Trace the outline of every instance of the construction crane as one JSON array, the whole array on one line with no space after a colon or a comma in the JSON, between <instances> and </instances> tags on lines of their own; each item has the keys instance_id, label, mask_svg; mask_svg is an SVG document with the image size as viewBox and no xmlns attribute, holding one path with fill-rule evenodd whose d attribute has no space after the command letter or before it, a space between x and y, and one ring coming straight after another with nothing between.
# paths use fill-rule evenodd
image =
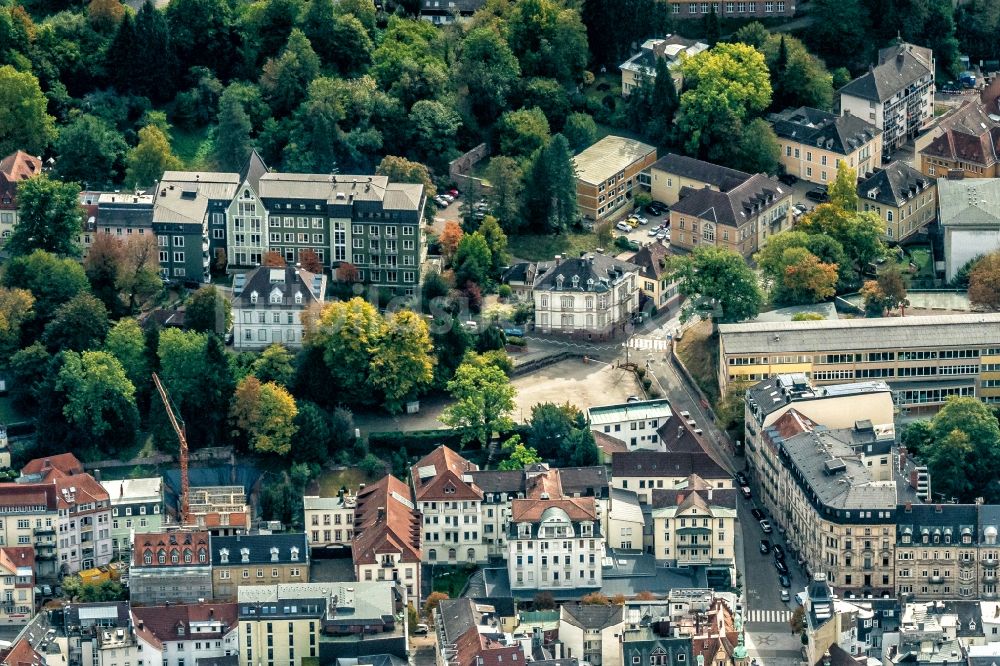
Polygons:
<instances>
[{"instance_id":1,"label":"construction crane","mask_svg":"<svg viewBox=\"0 0 1000 666\"><path fill-rule=\"evenodd\" d=\"M188 447L184 422L176 415L168 394L157 374L153 372L152 379L164 405L169 420L179 440L180 452L181 489L180 496L180 522L182 526L187 525L189 520L189 485L188 462Z\"/></svg>"}]
</instances>

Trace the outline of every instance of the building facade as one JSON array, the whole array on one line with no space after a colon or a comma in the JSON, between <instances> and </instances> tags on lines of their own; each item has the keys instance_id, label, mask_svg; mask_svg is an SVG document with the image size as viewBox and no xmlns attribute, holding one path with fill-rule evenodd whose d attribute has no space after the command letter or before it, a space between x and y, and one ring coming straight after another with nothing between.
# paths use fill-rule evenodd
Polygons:
<instances>
[{"instance_id":1,"label":"building facade","mask_svg":"<svg viewBox=\"0 0 1000 666\"><path fill-rule=\"evenodd\" d=\"M669 4L671 15L674 19L702 19L713 11L721 18L730 18L739 19L754 18L758 19L769 18L792 17L795 13L795 0L751 1L745 2L731 1L707 3L703 2L689 2L682 0L670 0Z\"/></svg>"},{"instance_id":2,"label":"building facade","mask_svg":"<svg viewBox=\"0 0 1000 666\"><path fill-rule=\"evenodd\" d=\"M848 114L840 116L807 106L772 114L767 117L779 140L779 158L784 171L801 179L824 186L835 179L840 161L855 170L860 177L869 175L882 164L881 130L860 117Z\"/></svg>"},{"instance_id":3,"label":"building facade","mask_svg":"<svg viewBox=\"0 0 1000 666\"><path fill-rule=\"evenodd\" d=\"M619 605L585 605L568 603L560 606L559 613L559 639L564 647L566 657L575 658L595 666L622 666L620 639L625 625L623 607Z\"/></svg>"},{"instance_id":4,"label":"building facade","mask_svg":"<svg viewBox=\"0 0 1000 666\"><path fill-rule=\"evenodd\" d=\"M656 161L650 168L650 186L653 199L672 206L679 201L683 190L696 190L706 188L721 192L726 192L751 178L750 174L675 153L669 153Z\"/></svg>"},{"instance_id":5,"label":"building facade","mask_svg":"<svg viewBox=\"0 0 1000 666\"><path fill-rule=\"evenodd\" d=\"M674 491L687 486L689 477L696 475L714 489L734 489L732 476L705 452L631 451L614 455L612 459L611 487L635 491L641 504L650 504L653 500L653 493L658 490Z\"/></svg>"},{"instance_id":6,"label":"building facade","mask_svg":"<svg viewBox=\"0 0 1000 666\"><path fill-rule=\"evenodd\" d=\"M16 197L17 188L19 183L42 172L42 163L40 158L30 155L24 151L18 150L0 160L0 246L6 243L18 221L18 209Z\"/></svg>"},{"instance_id":7,"label":"building facade","mask_svg":"<svg viewBox=\"0 0 1000 666\"><path fill-rule=\"evenodd\" d=\"M679 287L679 282L673 278L672 272L668 268L669 251L663 243L648 243L625 261L638 267L638 281L640 292L640 307L644 309L647 300L653 304L657 311L674 309L679 307L683 299Z\"/></svg>"},{"instance_id":8,"label":"building facade","mask_svg":"<svg viewBox=\"0 0 1000 666\"><path fill-rule=\"evenodd\" d=\"M281 533L277 534L258 534L211 538L213 598L220 601L236 601L237 588L244 586L301 583L309 582L310 555L305 533Z\"/></svg>"},{"instance_id":9,"label":"building facade","mask_svg":"<svg viewBox=\"0 0 1000 666\"><path fill-rule=\"evenodd\" d=\"M596 222L611 218L631 201L633 194L643 188L648 189L648 178L642 174L656 161L656 148L635 140L616 136L607 136L572 158L577 177L577 198L580 215L583 219Z\"/></svg>"},{"instance_id":10,"label":"building facade","mask_svg":"<svg viewBox=\"0 0 1000 666\"><path fill-rule=\"evenodd\" d=\"M211 556L208 532L178 532L137 534L133 543L132 558L128 582L131 600L138 604L193 603L213 597Z\"/></svg>"},{"instance_id":11,"label":"building facade","mask_svg":"<svg viewBox=\"0 0 1000 666\"><path fill-rule=\"evenodd\" d=\"M692 39L688 39L678 35L668 35L664 38L648 39L640 45L640 51L619 66L622 78L621 83L622 96L627 97L645 82L653 83L656 79L656 68L658 59L665 60L677 90L683 89L683 78L679 70L682 54L686 57L691 57L709 48L708 44Z\"/></svg>"},{"instance_id":12,"label":"building facade","mask_svg":"<svg viewBox=\"0 0 1000 666\"><path fill-rule=\"evenodd\" d=\"M163 481L161 477L144 478L106 481L101 484L109 495L112 515L112 548L115 554L127 553L131 550L134 533L160 532L165 522L163 491Z\"/></svg>"},{"instance_id":13,"label":"building facade","mask_svg":"<svg viewBox=\"0 0 1000 666\"><path fill-rule=\"evenodd\" d=\"M414 497L407 485L392 475L387 475L376 483L368 485L359 492L353 525L355 537L352 543L352 558L356 579L360 581L391 581L405 590L408 597L413 599L415 605L419 605L421 590L421 514L414 509ZM450 513L443 508L441 513Z\"/></svg>"},{"instance_id":14,"label":"building facade","mask_svg":"<svg viewBox=\"0 0 1000 666\"><path fill-rule=\"evenodd\" d=\"M954 172L961 172L965 178L997 178L997 167L1000 142L1000 122L994 119L997 115L977 100L968 100L959 108L944 117L915 143L918 168L930 178L940 178Z\"/></svg>"},{"instance_id":15,"label":"building facade","mask_svg":"<svg viewBox=\"0 0 1000 666\"><path fill-rule=\"evenodd\" d=\"M23 624L28 622L34 614L36 604L34 591L35 583L35 554L32 546L7 546L0 548L0 606L0 624Z\"/></svg>"},{"instance_id":16,"label":"building facade","mask_svg":"<svg viewBox=\"0 0 1000 666\"><path fill-rule=\"evenodd\" d=\"M295 266L279 267L259 267L245 274L234 275L232 304L234 348L241 351L261 350L272 344L278 343L290 348L300 348L303 343L305 328L302 316L309 308L322 305L325 300L327 277L323 274L315 274Z\"/></svg>"},{"instance_id":17,"label":"building facade","mask_svg":"<svg viewBox=\"0 0 1000 666\"><path fill-rule=\"evenodd\" d=\"M165 666L182 666L225 657L236 657L239 653L238 634L238 611L236 603L221 603L217 600L209 603L135 607L131 608L132 627L142 661Z\"/></svg>"},{"instance_id":18,"label":"building facade","mask_svg":"<svg viewBox=\"0 0 1000 666\"><path fill-rule=\"evenodd\" d=\"M951 395L978 397L988 403L1000 403L1000 385L994 382L1000 376L1000 313L945 316L766 323L722 324L720 329L719 385L724 394L732 382L758 381L784 374L802 373L818 386L873 379L887 382L892 389L895 404L907 413L934 411Z\"/></svg>"},{"instance_id":19,"label":"building facade","mask_svg":"<svg viewBox=\"0 0 1000 666\"><path fill-rule=\"evenodd\" d=\"M909 599L941 599L948 598L971 599L980 593L979 581L978 514L976 505L946 504L908 504L899 507L897 518L895 552L895 570L897 593Z\"/></svg>"},{"instance_id":20,"label":"building facade","mask_svg":"<svg viewBox=\"0 0 1000 666\"><path fill-rule=\"evenodd\" d=\"M588 416L592 431L605 433L625 443L629 450L639 450L662 451L664 448L658 430L671 419L673 412L667 399L655 399L646 401L597 406L588 409Z\"/></svg>"},{"instance_id":21,"label":"building facade","mask_svg":"<svg viewBox=\"0 0 1000 666\"><path fill-rule=\"evenodd\" d=\"M704 567L707 574L721 587L736 581L735 542L737 493L735 489L719 489L693 474L682 489L654 490L652 494L651 512L653 541L652 550L658 565L683 568Z\"/></svg>"},{"instance_id":22,"label":"building facade","mask_svg":"<svg viewBox=\"0 0 1000 666\"><path fill-rule=\"evenodd\" d=\"M348 491L339 493L337 497L304 496L304 518L309 545L314 548L345 547L350 545L354 535L354 516L358 498Z\"/></svg>"},{"instance_id":23,"label":"building facade","mask_svg":"<svg viewBox=\"0 0 1000 666\"><path fill-rule=\"evenodd\" d=\"M883 153L889 153L917 136L922 127L934 117L935 63L931 49L905 43L880 49L877 62L868 72L850 82L838 91L842 115L850 114L864 120L882 130Z\"/></svg>"},{"instance_id":24,"label":"building facade","mask_svg":"<svg viewBox=\"0 0 1000 666\"><path fill-rule=\"evenodd\" d=\"M937 185L939 208L939 219L944 237L945 276L948 281L953 280L956 274L971 261L985 254L989 254L1000 249L1000 178L976 178L970 179L938 178Z\"/></svg>"},{"instance_id":25,"label":"building facade","mask_svg":"<svg viewBox=\"0 0 1000 666\"><path fill-rule=\"evenodd\" d=\"M482 512L483 492L475 484L470 474L479 468L446 446L440 446L411 467L411 477L417 509L423 517L423 558L425 562L471 563L484 562L488 559L486 546L483 541Z\"/></svg>"},{"instance_id":26,"label":"building facade","mask_svg":"<svg viewBox=\"0 0 1000 666\"><path fill-rule=\"evenodd\" d=\"M886 241L893 243L901 242L920 232L925 231L937 216L936 182L902 161L894 161L860 182L857 189L861 207L866 211L875 212L883 221L886 227Z\"/></svg>"}]
</instances>

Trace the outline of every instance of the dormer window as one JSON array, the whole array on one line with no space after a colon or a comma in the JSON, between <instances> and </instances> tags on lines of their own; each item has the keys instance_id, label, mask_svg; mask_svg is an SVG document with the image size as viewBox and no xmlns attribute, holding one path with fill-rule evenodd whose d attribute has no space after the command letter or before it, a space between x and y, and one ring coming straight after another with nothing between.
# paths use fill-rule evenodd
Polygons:
<instances>
[{"instance_id":1,"label":"dormer window","mask_svg":"<svg viewBox=\"0 0 1000 666\"><path fill-rule=\"evenodd\" d=\"M276 288L271 292L269 300L271 304L280 304L283 302L283 298L282 294L280 290Z\"/></svg>"},{"instance_id":2,"label":"dormer window","mask_svg":"<svg viewBox=\"0 0 1000 666\"><path fill-rule=\"evenodd\" d=\"M296 304L302 304L303 300L303 297L301 292L296 292L294 298Z\"/></svg>"},{"instance_id":3,"label":"dormer window","mask_svg":"<svg viewBox=\"0 0 1000 666\"><path fill-rule=\"evenodd\" d=\"M178 564L180 560L180 558L179 554L175 549L171 554L171 563L174 564Z\"/></svg>"},{"instance_id":4,"label":"dormer window","mask_svg":"<svg viewBox=\"0 0 1000 666\"><path fill-rule=\"evenodd\" d=\"M910 544L911 542L911 536L908 534L904 534L902 537L902 542L905 544Z\"/></svg>"},{"instance_id":5,"label":"dormer window","mask_svg":"<svg viewBox=\"0 0 1000 666\"><path fill-rule=\"evenodd\" d=\"M291 550L291 560L294 561L298 561L299 557L299 553L300 551L298 547L292 547Z\"/></svg>"},{"instance_id":6,"label":"dormer window","mask_svg":"<svg viewBox=\"0 0 1000 666\"><path fill-rule=\"evenodd\" d=\"M207 559L207 553L205 549L200 549L199 552L199 562L201 563L205 563ZM228 555L227 553L227 557L228 559Z\"/></svg>"},{"instance_id":7,"label":"dormer window","mask_svg":"<svg viewBox=\"0 0 1000 666\"><path fill-rule=\"evenodd\" d=\"M229 561L229 554L230 554L228 549L222 548L219 553L220 559L221 564L227 564Z\"/></svg>"},{"instance_id":8,"label":"dormer window","mask_svg":"<svg viewBox=\"0 0 1000 666\"><path fill-rule=\"evenodd\" d=\"M244 564L245 563L249 562L249 549L247 548L242 548L240 551L241 556L241 560Z\"/></svg>"},{"instance_id":9,"label":"dormer window","mask_svg":"<svg viewBox=\"0 0 1000 666\"><path fill-rule=\"evenodd\" d=\"M575 275L572 278L572 284L574 288L578 288L579 284L579 277Z\"/></svg>"},{"instance_id":10,"label":"dormer window","mask_svg":"<svg viewBox=\"0 0 1000 666\"><path fill-rule=\"evenodd\" d=\"M161 549L158 553L157 557L158 563L162 565L166 563L166 555L165 551Z\"/></svg>"},{"instance_id":11,"label":"dormer window","mask_svg":"<svg viewBox=\"0 0 1000 666\"><path fill-rule=\"evenodd\" d=\"M184 552L184 562L187 563L191 563L193 558L192 551L189 549L185 549Z\"/></svg>"},{"instance_id":12,"label":"dormer window","mask_svg":"<svg viewBox=\"0 0 1000 666\"><path fill-rule=\"evenodd\" d=\"M183 625L179 623L177 626L177 633L180 637L185 635L185 629Z\"/></svg>"},{"instance_id":13,"label":"dormer window","mask_svg":"<svg viewBox=\"0 0 1000 666\"><path fill-rule=\"evenodd\" d=\"M152 552L147 550L144 554L143 559L144 564L147 565L151 565L152 563Z\"/></svg>"},{"instance_id":14,"label":"dormer window","mask_svg":"<svg viewBox=\"0 0 1000 666\"><path fill-rule=\"evenodd\" d=\"M276 563L279 559L279 550L277 547L273 547L270 549L271 561Z\"/></svg>"},{"instance_id":15,"label":"dormer window","mask_svg":"<svg viewBox=\"0 0 1000 666\"><path fill-rule=\"evenodd\" d=\"M252 291L250 295L250 300L251 304L256 304L258 301L258 294L256 291Z\"/></svg>"}]
</instances>

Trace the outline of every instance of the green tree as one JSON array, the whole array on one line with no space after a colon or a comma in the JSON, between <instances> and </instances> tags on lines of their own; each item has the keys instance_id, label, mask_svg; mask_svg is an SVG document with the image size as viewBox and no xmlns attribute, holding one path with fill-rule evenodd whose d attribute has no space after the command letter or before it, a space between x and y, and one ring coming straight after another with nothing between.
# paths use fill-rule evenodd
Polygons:
<instances>
[{"instance_id":1,"label":"green tree","mask_svg":"<svg viewBox=\"0 0 1000 666\"><path fill-rule=\"evenodd\" d=\"M756 118L743 127L737 147L736 154L727 162L734 168L751 173L759 173L764 172L772 174L777 173L780 162L780 144L776 134L768 122L760 118Z\"/></svg>"},{"instance_id":2,"label":"green tree","mask_svg":"<svg viewBox=\"0 0 1000 666\"><path fill-rule=\"evenodd\" d=\"M784 33L769 35L758 48L763 51L772 79L773 93L772 108L776 110L805 106L827 110L831 108L833 97L833 79L823 62L810 53L801 41Z\"/></svg>"},{"instance_id":3,"label":"green tree","mask_svg":"<svg viewBox=\"0 0 1000 666\"><path fill-rule=\"evenodd\" d=\"M366 70L372 59L373 42L361 21L353 15L348 14L336 17L326 31L329 35L328 46L324 47L329 58L328 62L334 66L344 76L352 76L360 74ZM324 52L317 49L322 58Z\"/></svg>"},{"instance_id":4,"label":"green tree","mask_svg":"<svg viewBox=\"0 0 1000 666\"><path fill-rule=\"evenodd\" d=\"M222 342L218 337L192 331L164 329L159 336L157 354L160 367L160 376L176 408L187 423L187 435L192 448L211 445L223 438L225 419L233 389L232 375ZM159 409L159 434L162 444L176 447L176 438L163 419L163 410Z\"/></svg>"},{"instance_id":5,"label":"green tree","mask_svg":"<svg viewBox=\"0 0 1000 666\"><path fill-rule=\"evenodd\" d=\"M456 285L460 288L471 282L480 286L489 284L492 264L492 252L486 239L481 233L477 232L472 234L467 234L462 237L452 263L455 268L455 275Z\"/></svg>"},{"instance_id":6,"label":"green tree","mask_svg":"<svg viewBox=\"0 0 1000 666\"><path fill-rule=\"evenodd\" d=\"M103 350L115 357L121 365L129 380L141 392L143 387L147 386L150 381L150 370L143 332L136 320L129 318L123 318L114 324L108 332L104 342Z\"/></svg>"},{"instance_id":7,"label":"green tree","mask_svg":"<svg viewBox=\"0 0 1000 666\"><path fill-rule=\"evenodd\" d=\"M373 3L366 2L366 0L340 0L336 3L335 12L341 16L350 15L356 17L359 21L369 33L373 32L376 26L376 9Z\"/></svg>"},{"instance_id":8,"label":"green tree","mask_svg":"<svg viewBox=\"0 0 1000 666\"><path fill-rule=\"evenodd\" d=\"M256 358L251 367L252 374L262 383L271 382L286 388L290 387L295 373L293 354L285 347L278 343L274 343L269 346Z\"/></svg>"},{"instance_id":9,"label":"green tree","mask_svg":"<svg viewBox=\"0 0 1000 666\"><path fill-rule=\"evenodd\" d=\"M79 444L89 447L97 445L102 453L114 453L133 445L138 430L139 420L135 399L135 389L118 360L112 355L102 351L85 351L81 354L73 351L66 351L62 353L63 363L56 382L56 389L66 395L66 402L63 412Z\"/></svg>"},{"instance_id":10,"label":"green tree","mask_svg":"<svg viewBox=\"0 0 1000 666\"><path fill-rule=\"evenodd\" d=\"M810 45L828 62L856 70L867 65L871 51L870 32L870 21L868 12L862 0L817 0L810 11L814 21L808 33Z\"/></svg>"},{"instance_id":11,"label":"green tree","mask_svg":"<svg viewBox=\"0 0 1000 666\"><path fill-rule=\"evenodd\" d=\"M696 249L691 256L681 260L677 266L676 277L680 280L679 291L688 299L682 313L689 318L694 312L703 315L710 314L714 323L725 323L742 321L756 317L763 302L763 297L755 275L740 255L725 248L703 246Z\"/></svg>"},{"instance_id":12,"label":"green tree","mask_svg":"<svg viewBox=\"0 0 1000 666\"><path fill-rule=\"evenodd\" d=\"M462 428L462 444L475 440L480 442L484 448L488 448L494 433L508 430L514 425L510 417L514 407L515 389L504 372L494 365L482 361L482 357L469 353L456 370L453 379L448 382L448 390L453 402L446 407L440 418L443 423L454 428Z\"/></svg>"},{"instance_id":13,"label":"green tree","mask_svg":"<svg viewBox=\"0 0 1000 666\"><path fill-rule=\"evenodd\" d=\"M110 326L106 308L99 300L89 293L79 293L57 309L52 320L45 326L43 341L52 351L66 350L81 351L96 348L102 344Z\"/></svg>"},{"instance_id":14,"label":"green tree","mask_svg":"<svg viewBox=\"0 0 1000 666\"><path fill-rule=\"evenodd\" d=\"M98 188L107 186L118 178L118 171L127 149L125 141L121 134L103 120L92 115L84 114L77 117L68 125L61 130L54 147L57 156L56 163L56 172L61 179L68 181L86 182L89 188Z\"/></svg>"},{"instance_id":15,"label":"green tree","mask_svg":"<svg viewBox=\"0 0 1000 666\"><path fill-rule=\"evenodd\" d=\"M758 21L752 21L739 28L734 34L732 40L733 42L746 44L755 48L762 50L766 43L770 34L766 27Z\"/></svg>"},{"instance_id":16,"label":"green tree","mask_svg":"<svg viewBox=\"0 0 1000 666\"><path fill-rule=\"evenodd\" d=\"M837 266L821 262L815 255L803 248L792 248L784 251L783 261L785 265L779 302L794 304L820 302L834 295L838 277Z\"/></svg>"},{"instance_id":17,"label":"green tree","mask_svg":"<svg viewBox=\"0 0 1000 666\"><path fill-rule=\"evenodd\" d=\"M41 401L48 398L45 393L45 385L51 373L52 358L40 341L32 344L14 353L5 365L11 380L11 397L14 405L23 410L37 410Z\"/></svg>"},{"instance_id":18,"label":"green tree","mask_svg":"<svg viewBox=\"0 0 1000 666\"><path fill-rule=\"evenodd\" d=\"M987 503L994 503L1000 495L1000 487L997 482L997 474L1000 467L1000 447L996 446L1000 438L1000 428L996 417L989 407L976 398L951 397L931 421L932 440L920 452L934 478L934 493L949 501L954 497L961 503L972 503L979 497L983 497Z\"/></svg>"},{"instance_id":19,"label":"green tree","mask_svg":"<svg viewBox=\"0 0 1000 666\"><path fill-rule=\"evenodd\" d=\"M24 289L11 289L4 287L0 287L0 360L0 368L20 346L23 325L34 316L33 308L35 300L31 292Z\"/></svg>"},{"instance_id":20,"label":"green tree","mask_svg":"<svg viewBox=\"0 0 1000 666\"><path fill-rule=\"evenodd\" d=\"M457 64L458 81L467 88L469 101L473 113L482 123L491 123L506 108L508 99L520 77L520 66L509 45L494 27L480 27L470 31L462 41Z\"/></svg>"},{"instance_id":21,"label":"green tree","mask_svg":"<svg viewBox=\"0 0 1000 666\"><path fill-rule=\"evenodd\" d=\"M82 231L83 210L79 203L80 186L75 183L65 183L51 178L46 174L41 174L21 182L18 187L18 198L19 220L6 246L11 255L24 255L40 250L63 256L77 257L80 253L79 236Z\"/></svg>"},{"instance_id":22,"label":"green tree","mask_svg":"<svg viewBox=\"0 0 1000 666\"><path fill-rule=\"evenodd\" d=\"M571 102L567 91L564 85L554 79L549 78L533 77L522 82L520 96L522 101L521 105L526 108L538 107L542 110L549 122L550 128L560 130L564 127L568 115L571 109Z\"/></svg>"},{"instance_id":23,"label":"green tree","mask_svg":"<svg viewBox=\"0 0 1000 666\"><path fill-rule=\"evenodd\" d=\"M520 109L516 111L508 111L501 116L495 127L499 149L502 155L518 158L527 157L546 145L550 138L548 121L541 109L534 107L530 109Z\"/></svg>"},{"instance_id":24,"label":"green tree","mask_svg":"<svg viewBox=\"0 0 1000 666\"><path fill-rule=\"evenodd\" d=\"M578 212L576 196L576 173L568 143L563 135L555 135L544 148L536 152L527 174L526 181L532 184L525 197L522 216L538 225L533 231L540 232L561 233L576 224L578 217Z\"/></svg>"},{"instance_id":25,"label":"green tree","mask_svg":"<svg viewBox=\"0 0 1000 666\"><path fill-rule=\"evenodd\" d=\"M599 135L598 129L593 117L588 114L575 112L568 115L563 131L564 135L567 139L573 152L578 152L591 145L596 142Z\"/></svg>"},{"instance_id":26,"label":"green tree","mask_svg":"<svg viewBox=\"0 0 1000 666\"><path fill-rule=\"evenodd\" d=\"M228 171L236 171L242 167L251 151L252 145L251 135L252 127L250 119L243 106L235 96L223 94L220 100L214 144L215 157L221 169Z\"/></svg>"},{"instance_id":27,"label":"green tree","mask_svg":"<svg viewBox=\"0 0 1000 666\"><path fill-rule=\"evenodd\" d=\"M507 251L507 237L494 216L486 215L476 233L482 235L490 251L491 260L490 264L491 278L498 280L502 269L509 263L510 257Z\"/></svg>"},{"instance_id":28,"label":"green tree","mask_svg":"<svg viewBox=\"0 0 1000 666\"><path fill-rule=\"evenodd\" d=\"M172 152L169 139L162 129L154 125L148 125L139 131L139 142L128 154L126 161L126 183L130 186L149 186L157 182L162 176L165 171L181 169L181 161Z\"/></svg>"},{"instance_id":29,"label":"green tree","mask_svg":"<svg viewBox=\"0 0 1000 666\"><path fill-rule=\"evenodd\" d=\"M324 363L334 385L338 386L341 400L348 404L371 404L374 400L368 378L372 352L383 335L384 322L375 307L358 297L346 302L332 302L327 304L315 319L307 324L306 345L321 351Z\"/></svg>"},{"instance_id":30,"label":"green tree","mask_svg":"<svg viewBox=\"0 0 1000 666\"><path fill-rule=\"evenodd\" d=\"M170 49L177 63L178 71L187 72L191 67L200 66L213 69L221 79L229 79L242 56L237 46L239 39L235 25L234 7L224 0L173 0L166 6Z\"/></svg>"},{"instance_id":31,"label":"green tree","mask_svg":"<svg viewBox=\"0 0 1000 666\"><path fill-rule=\"evenodd\" d=\"M329 460L334 451L334 439L331 420L323 409L309 401L299 400L297 404L298 412L295 418L295 423L297 430L295 444L292 450L292 458L297 462L312 462L322 464Z\"/></svg>"},{"instance_id":32,"label":"green tree","mask_svg":"<svg viewBox=\"0 0 1000 666\"><path fill-rule=\"evenodd\" d=\"M706 14L702 19L702 33L710 47L714 46L720 41L721 35L721 27L718 15L713 6L709 14Z\"/></svg>"},{"instance_id":33,"label":"green tree","mask_svg":"<svg viewBox=\"0 0 1000 666\"><path fill-rule=\"evenodd\" d=\"M978 306L996 310L1000 309L1000 252L995 252L984 257L980 257L968 272L968 295L971 303Z\"/></svg>"},{"instance_id":34,"label":"green tree","mask_svg":"<svg viewBox=\"0 0 1000 666\"><path fill-rule=\"evenodd\" d=\"M69 258L61 258L43 250L36 250L29 255L15 257L8 262L2 276L3 285L10 288L20 288L30 291L35 299L35 310L36 316L32 323L43 325L49 321L56 309L80 293L88 290L87 278L79 262Z\"/></svg>"},{"instance_id":35,"label":"green tree","mask_svg":"<svg viewBox=\"0 0 1000 666\"><path fill-rule=\"evenodd\" d=\"M426 321L412 310L400 310L390 316L385 322L384 329L375 346L369 362L369 381L372 387L382 395L385 408L391 413L400 413L408 400L413 399L429 385L433 378L433 346Z\"/></svg>"},{"instance_id":36,"label":"green tree","mask_svg":"<svg viewBox=\"0 0 1000 666\"><path fill-rule=\"evenodd\" d=\"M518 59L522 75L526 77L543 77L555 79L566 85L580 84L588 61L587 35L578 10L567 6L557 0L516 0L506 15L505 36L511 50Z\"/></svg>"},{"instance_id":37,"label":"green tree","mask_svg":"<svg viewBox=\"0 0 1000 666\"><path fill-rule=\"evenodd\" d=\"M215 286L209 285L198 289L190 298L185 307L185 327L190 330L201 332L210 332L220 335L225 334L232 325L232 304Z\"/></svg>"},{"instance_id":38,"label":"green tree","mask_svg":"<svg viewBox=\"0 0 1000 666\"><path fill-rule=\"evenodd\" d=\"M845 211L854 212L858 210L859 197L857 191L857 173L855 169L849 167L842 159L837 166L837 174L835 180L828 185L829 203Z\"/></svg>"},{"instance_id":39,"label":"green tree","mask_svg":"<svg viewBox=\"0 0 1000 666\"><path fill-rule=\"evenodd\" d=\"M415 103L409 112L409 121L412 128L411 148L420 160L435 167L440 172L446 172L449 161L458 155L456 147L456 138L462 124L459 115L446 105L434 100L422 100Z\"/></svg>"},{"instance_id":40,"label":"green tree","mask_svg":"<svg viewBox=\"0 0 1000 666\"><path fill-rule=\"evenodd\" d=\"M238 384L232 400L231 417L235 425L246 437L252 449L257 452L288 456L292 448L292 439L298 429L295 423L297 408L294 399L286 389L272 382L262 383L256 377L248 376Z\"/></svg>"},{"instance_id":41,"label":"green tree","mask_svg":"<svg viewBox=\"0 0 1000 666\"><path fill-rule=\"evenodd\" d=\"M424 186L424 191L427 198L431 199L436 195L437 191L429 172L425 165L405 159L406 158L390 155L386 155L379 163L376 169L376 174L388 177L390 182L420 184ZM425 206L425 216L432 220L434 213L433 206Z\"/></svg>"},{"instance_id":42,"label":"green tree","mask_svg":"<svg viewBox=\"0 0 1000 666\"><path fill-rule=\"evenodd\" d=\"M930 420L919 420L911 422L903 427L900 439L900 444L906 447L908 455L919 456L933 444L934 438L932 425Z\"/></svg>"},{"instance_id":43,"label":"green tree","mask_svg":"<svg viewBox=\"0 0 1000 666\"><path fill-rule=\"evenodd\" d=\"M47 113L47 101L39 85L38 79L29 71L20 71L9 65L1 65L0 70L0 154L5 156L17 150L24 150L35 155L40 155L56 137L55 119Z\"/></svg>"},{"instance_id":44,"label":"green tree","mask_svg":"<svg viewBox=\"0 0 1000 666\"><path fill-rule=\"evenodd\" d=\"M284 48L279 57L269 59L264 65L260 83L264 97L276 115L285 115L294 109L301 99L302 91L307 89L310 83L320 75L320 61L309 40L301 30L293 29Z\"/></svg>"},{"instance_id":45,"label":"green tree","mask_svg":"<svg viewBox=\"0 0 1000 666\"><path fill-rule=\"evenodd\" d=\"M859 280L866 266L884 255L886 250L883 239L885 231L884 223L878 215L872 212L853 212L847 211L831 203L819 205L799 221L798 228L810 234L825 234L840 243Z\"/></svg>"},{"instance_id":46,"label":"green tree","mask_svg":"<svg viewBox=\"0 0 1000 666\"><path fill-rule=\"evenodd\" d=\"M599 453L594 442L586 417L579 409L567 402L562 404L548 403L540 403L532 406L528 439L528 444L536 449L542 458L549 461L555 466L569 466L599 464Z\"/></svg>"},{"instance_id":47,"label":"green tree","mask_svg":"<svg viewBox=\"0 0 1000 666\"><path fill-rule=\"evenodd\" d=\"M523 172L516 159L505 156L498 156L491 159L486 169L486 179L490 182L489 205L494 216L498 218L503 228L510 233L516 232L522 225L520 214L521 197L523 186ZM567 124L572 123L572 115Z\"/></svg>"},{"instance_id":48,"label":"green tree","mask_svg":"<svg viewBox=\"0 0 1000 666\"><path fill-rule=\"evenodd\" d=\"M519 471L524 469L529 465L543 461L534 448L528 447L522 442L520 436L515 434L502 444L502 450L507 454L507 458L499 464L498 469Z\"/></svg>"}]
</instances>

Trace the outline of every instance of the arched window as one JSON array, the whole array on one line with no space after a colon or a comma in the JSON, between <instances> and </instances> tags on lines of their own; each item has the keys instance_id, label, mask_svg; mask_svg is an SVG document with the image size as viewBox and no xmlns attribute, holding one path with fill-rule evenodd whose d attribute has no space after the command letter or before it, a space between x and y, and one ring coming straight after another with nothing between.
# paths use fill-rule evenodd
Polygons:
<instances>
[{"instance_id":1,"label":"arched window","mask_svg":"<svg viewBox=\"0 0 1000 666\"><path fill-rule=\"evenodd\" d=\"M456 549L452 548L450 548L448 552L448 559L450 560L454 560L457 558L457 554Z\"/></svg>"},{"instance_id":2,"label":"arched window","mask_svg":"<svg viewBox=\"0 0 1000 666\"><path fill-rule=\"evenodd\" d=\"M174 564L178 564L180 560L179 554L176 550L171 553L171 563Z\"/></svg>"},{"instance_id":3,"label":"arched window","mask_svg":"<svg viewBox=\"0 0 1000 666\"><path fill-rule=\"evenodd\" d=\"M476 560L476 556L475 549L470 547L467 551L467 558L469 562L475 562Z\"/></svg>"},{"instance_id":4,"label":"arched window","mask_svg":"<svg viewBox=\"0 0 1000 666\"><path fill-rule=\"evenodd\" d=\"M165 564L166 562L166 555L165 551L161 549L162 550L158 551L157 558L159 564Z\"/></svg>"},{"instance_id":5,"label":"arched window","mask_svg":"<svg viewBox=\"0 0 1000 666\"><path fill-rule=\"evenodd\" d=\"M428 555L428 559L431 561L436 561L437 557L436 549L430 549Z\"/></svg>"},{"instance_id":6,"label":"arched window","mask_svg":"<svg viewBox=\"0 0 1000 666\"><path fill-rule=\"evenodd\" d=\"M206 550L202 548L202 549L199 550L199 562L201 563L205 563L207 559L207 555Z\"/></svg>"},{"instance_id":7,"label":"arched window","mask_svg":"<svg viewBox=\"0 0 1000 666\"><path fill-rule=\"evenodd\" d=\"M145 565L151 565L152 563L152 552L147 550L144 554L143 560Z\"/></svg>"},{"instance_id":8,"label":"arched window","mask_svg":"<svg viewBox=\"0 0 1000 666\"><path fill-rule=\"evenodd\" d=\"M191 563L192 561L192 551L189 549L185 549L184 554L184 562L187 563Z\"/></svg>"}]
</instances>

